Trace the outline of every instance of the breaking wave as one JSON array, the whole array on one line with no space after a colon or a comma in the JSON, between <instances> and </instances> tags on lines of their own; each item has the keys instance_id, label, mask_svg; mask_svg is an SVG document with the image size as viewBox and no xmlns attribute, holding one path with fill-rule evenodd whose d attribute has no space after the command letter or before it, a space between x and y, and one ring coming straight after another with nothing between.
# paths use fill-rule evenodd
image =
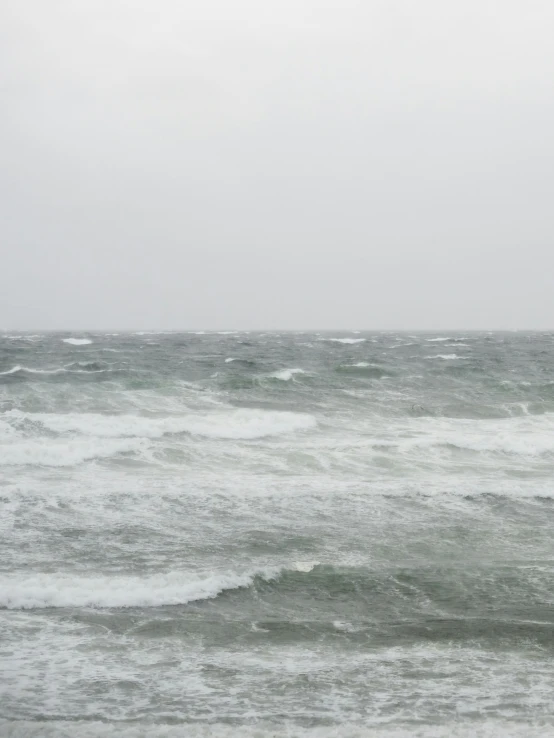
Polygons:
<instances>
[{"instance_id":1,"label":"breaking wave","mask_svg":"<svg viewBox=\"0 0 554 738\"><path fill-rule=\"evenodd\" d=\"M75 574L43 573L26 576L15 574L0 575L0 607L10 609L31 609L81 607L116 608L149 607L180 605L195 601L215 598L223 592L252 586L257 578L267 582L277 579L286 570L282 567L267 567L242 573L222 573L205 576L176 571L143 577L133 576L109 576L105 575L83 576ZM309 572L312 568L299 563L297 571Z\"/></svg>"}]
</instances>

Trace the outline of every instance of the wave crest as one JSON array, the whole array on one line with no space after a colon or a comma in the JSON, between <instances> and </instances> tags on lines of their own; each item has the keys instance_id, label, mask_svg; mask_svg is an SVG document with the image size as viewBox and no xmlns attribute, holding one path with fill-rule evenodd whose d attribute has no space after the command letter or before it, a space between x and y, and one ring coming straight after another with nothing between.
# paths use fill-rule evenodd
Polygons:
<instances>
[{"instance_id":1,"label":"wave crest","mask_svg":"<svg viewBox=\"0 0 554 738\"><path fill-rule=\"evenodd\" d=\"M269 582L280 577L287 569L283 567L266 567L239 573L228 572L204 576L178 571L156 574L144 577L130 576L81 576L77 574L43 573L26 576L11 574L0 575L0 608L13 609L33 609L79 607L117 608L150 607L180 605L195 601L215 598L226 591L251 587L257 579ZM300 563L293 571L310 572L312 567Z\"/></svg>"}]
</instances>

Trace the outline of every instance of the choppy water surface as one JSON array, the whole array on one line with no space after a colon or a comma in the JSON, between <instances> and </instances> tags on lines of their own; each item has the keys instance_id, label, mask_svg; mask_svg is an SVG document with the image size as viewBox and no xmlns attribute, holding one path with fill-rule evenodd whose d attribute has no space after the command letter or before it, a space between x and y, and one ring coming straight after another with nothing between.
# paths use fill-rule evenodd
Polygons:
<instances>
[{"instance_id":1,"label":"choppy water surface","mask_svg":"<svg viewBox=\"0 0 554 738\"><path fill-rule=\"evenodd\" d=\"M7 335L0 336L0 736L25 736L169 736L467 736L554 735L554 336L550 334L348 334L175 333Z\"/></svg>"}]
</instances>

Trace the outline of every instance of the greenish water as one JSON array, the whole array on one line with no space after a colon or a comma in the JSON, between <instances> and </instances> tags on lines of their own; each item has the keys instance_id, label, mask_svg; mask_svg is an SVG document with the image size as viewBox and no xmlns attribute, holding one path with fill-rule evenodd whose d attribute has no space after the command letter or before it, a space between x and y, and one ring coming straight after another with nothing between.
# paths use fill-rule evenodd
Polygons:
<instances>
[{"instance_id":1,"label":"greenish water","mask_svg":"<svg viewBox=\"0 0 554 738\"><path fill-rule=\"evenodd\" d=\"M554 334L172 333L8 335L0 336L0 736L169 736L307 736L505 736L554 735Z\"/></svg>"}]
</instances>

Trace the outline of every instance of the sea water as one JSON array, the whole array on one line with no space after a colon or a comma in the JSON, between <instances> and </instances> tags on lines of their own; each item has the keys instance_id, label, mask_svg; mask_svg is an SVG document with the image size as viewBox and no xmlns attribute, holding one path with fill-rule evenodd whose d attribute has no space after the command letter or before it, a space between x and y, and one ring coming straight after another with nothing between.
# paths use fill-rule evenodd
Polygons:
<instances>
[{"instance_id":1,"label":"sea water","mask_svg":"<svg viewBox=\"0 0 554 738\"><path fill-rule=\"evenodd\" d=\"M358 736L554 736L554 335L514 333L172 333L143 333L5 334L0 337L0 736L68 737L289 736L324 738Z\"/></svg>"}]
</instances>

